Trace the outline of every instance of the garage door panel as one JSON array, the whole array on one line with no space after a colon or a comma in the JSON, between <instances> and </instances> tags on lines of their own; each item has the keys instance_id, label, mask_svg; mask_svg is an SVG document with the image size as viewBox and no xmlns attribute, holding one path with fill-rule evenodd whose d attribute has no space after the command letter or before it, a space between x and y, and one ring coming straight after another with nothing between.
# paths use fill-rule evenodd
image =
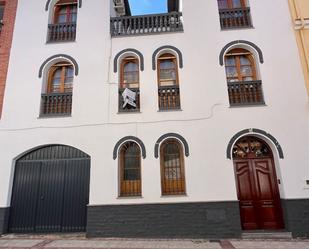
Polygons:
<instances>
[{"instance_id":1,"label":"garage door panel","mask_svg":"<svg viewBox=\"0 0 309 249\"><path fill-rule=\"evenodd\" d=\"M10 221L11 232L32 232L36 229L33 225L35 221L36 216L38 189L40 177L40 172L41 162L20 162L16 164L15 171L14 187L13 190L11 206L11 211L10 209L12 219Z\"/></svg>"},{"instance_id":2,"label":"garage door panel","mask_svg":"<svg viewBox=\"0 0 309 249\"><path fill-rule=\"evenodd\" d=\"M52 231L61 232L62 219L63 199L63 194L65 174L66 169L65 165L65 161L51 161L47 162L43 162L41 168L41 176L39 190L37 215L36 226L36 232L48 232Z\"/></svg>"},{"instance_id":3,"label":"garage door panel","mask_svg":"<svg viewBox=\"0 0 309 249\"><path fill-rule=\"evenodd\" d=\"M87 207L89 196L89 184L87 184L89 181L89 170L90 160L76 160L72 161L67 161L67 172L66 176L64 194L63 223L63 231L82 231L85 229L86 219Z\"/></svg>"}]
</instances>

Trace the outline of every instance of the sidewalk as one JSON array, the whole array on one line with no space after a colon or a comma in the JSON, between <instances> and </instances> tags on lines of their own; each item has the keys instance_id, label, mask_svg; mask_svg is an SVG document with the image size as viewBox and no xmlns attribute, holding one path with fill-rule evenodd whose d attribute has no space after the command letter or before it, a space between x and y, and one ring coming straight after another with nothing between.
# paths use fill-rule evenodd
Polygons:
<instances>
[{"instance_id":1,"label":"sidewalk","mask_svg":"<svg viewBox=\"0 0 309 249\"><path fill-rule=\"evenodd\" d=\"M218 241L196 240L175 240L133 239L87 239L82 236L62 238L64 237L40 236L16 236L8 235L0 238L0 249L8 248L13 249L61 249L76 249L80 248L85 249L159 249L309 249L309 240L269 240L265 241L259 240L226 240Z\"/></svg>"}]
</instances>

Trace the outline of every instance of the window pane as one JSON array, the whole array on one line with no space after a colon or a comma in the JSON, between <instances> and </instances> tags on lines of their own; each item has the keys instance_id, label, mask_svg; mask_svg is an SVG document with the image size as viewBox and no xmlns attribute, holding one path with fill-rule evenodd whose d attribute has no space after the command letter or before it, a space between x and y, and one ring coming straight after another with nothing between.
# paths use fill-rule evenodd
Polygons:
<instances>
[{"instance_id":1,"label":"window pane","mask_svg":"<svg viewBox=\"0 0 309 249\"><path fill-rule=\"evenodd\" d=\"M242 7L241 2L241 0L232 0L233 6L233 8L241 8Z\"/></svg>"},{"instance_id":2,"label":"window pane","mask_svg":"<svg viewBox=\"0 0 309 249\"><path fill-rule=\"evenodd\" d=\"M66 19L67 15L65 14L59 14L58 19L58 23L66 23Z\"/></svg>"},{"instance_id":3,"label":"window pane","mask_svg":"<svg viewBox=\"0 0 309 249\"><path fill-rule=\"evenodd\" d=\"M176 73L174 69L160 69L160 80L168 80L175 81L176 79Z\"/></svg>"},{"instance_id":4,"label":"window pane","mask_svg":"<svg viewBox=\"0 0 309 249\"><path fill-rule=\"evenodd\" d=\"M126 64L125 62L124 68L124 72L133 72L138 71L138 64L134 62L127 62Z\"/></svg>"},{"instance_id":5,"label":"window pane","mask_svg":"<svg viewBox=\"0 0 309 249\"><path fill-rule=\"evenodd\" d=\"M180 153L177 145L175 144L166 144L164 148L164 173L165 179L169 179L170 180L175 179L173 180L180 179L181 179L180 157Z\"/></svg>"},{"instance_id":6,"label":"window pane","mask_svg":"<svg viewBox=\"0 0 309 249\"><path fill-rule=\"evenodd\" d=\"M241 68L241 72L242 76L252 76L253 73L252 70L251 66L242 66Z\"/></svg>"},{"instance_id":7,"label":"window pane","mask_svg":"<svg viewBox=\"0 0 309 249\"><path fill-rule=\"evenodd\" d=\"M175 69L175 65L173 61L174 60L168 59L164 60L160 60L160 69Z\"/></svg>"},{"instance_id":8,"label":"window pane","mask_svg":"<svg viewBox=\"0 0 309 249\"><path fill-rule=\"evenodd\" d=\"M238 75L236 67L226 67L226 71L227 77L237 77Z\"/></svg>"},{"instance_id":9,"label":"window pane","mask_svg":"<svg viewBox=\"0 0 309 249\"><path fill-rule=\"evenodd\" d=\"M235 66L236 65L236 61L234 56L227 56L226 59L226 66Z\"/></svg>"},{"instance_id":10,"label":"window pane","mask_svg":"<svg viewBox=\"0 0 309 249\"><path fill-rule=\"evenodd\" d=\"M77 13L72 13L74 14L71 14L69 22L71 22L76 23L77 19Z\"/></svg>"},{"instance_id":11,"label":"window pane","mask_svg":"<svg viewBox=\"0 0 309 249\"><path fill-rule=\"evenodd\" d=\"M123 82L121 83L127 84L134 83L138 83L139 81L139 67L137 63L135 62L126 62L123 69L124 70L123 75ZM130 87L135 87L133 86L127 86ZM138 85L137 86L138 88Z\"/></svg>"},{"instance_id":12,"label":"window pane","mask_svg":"<svg viewBox=\"0 0 309 249\"><path fill-rule=\"evenodd\" d=\"M74 77L74 71L73 67L69 66L71 67L66 67L65 72L65 76L68 77Z\"/></svg>"},{"instance_id":13,"label":"window pane","mask_svg":"<svg viewBox=\"0 0 309 249\"><path fill-rule=\"evenodd\" d=\"M241 56L240 57L240 61L241 65L251 65L251 63L248 57L243 55Z\"/></svg>"},{"instance_id":14,"label":"window pane","mask_svg":"<svg viewBox=\"0 0 309 249\"><path fill-rule=\"evenodd\" d=\"M125 149L124 156L124 163L123 167L124 173L124 180L140 180L140 150L138 146L134 143L130 143L125 146L129 146Z\"/></svg>"},{"instance_id":15,"label":"window pane","mask_svg":"<svg viewBox=\"0 0 309 249\"><path fill-rule=\"evenodd\" d=\"M219 9L227 9L228 7L228 0L218 0L218 3Z\"/></svg>"}]
</instances>

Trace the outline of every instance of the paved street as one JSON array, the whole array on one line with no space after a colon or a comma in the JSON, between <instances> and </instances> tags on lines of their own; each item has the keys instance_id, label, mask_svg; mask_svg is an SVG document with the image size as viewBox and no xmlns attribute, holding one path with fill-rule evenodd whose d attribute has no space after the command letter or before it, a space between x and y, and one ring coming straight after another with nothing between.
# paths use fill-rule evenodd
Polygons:
<instances>
[{"instance_id":1,"label":"paved street","mask_svg":"<svg viewBox=\"0 0 309 249\"><path fill-rule=\"evenodd\" d=\"M147 240L139 239L87 239L82 236L72 237L32 236L16 236L8 235L0 238L0 248L20 249L24 248L39 249L76 249L80 248L85 249L161 249L309 249L309 240L269 240L265 241L261 240L226 240L218 241L196 240L155 240L151 239Z\"/></svg>"}]
</instances>

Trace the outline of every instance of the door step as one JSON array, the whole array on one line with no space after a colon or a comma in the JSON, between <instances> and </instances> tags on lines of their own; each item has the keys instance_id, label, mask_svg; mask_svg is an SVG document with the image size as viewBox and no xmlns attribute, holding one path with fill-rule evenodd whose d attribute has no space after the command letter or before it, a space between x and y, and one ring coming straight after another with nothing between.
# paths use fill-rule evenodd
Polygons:
<instances>
[{"instance_id":1,"label":"door step","mask_svg":"<svg viewBox=\"0 0 309 249\"><path fill-rule=\"evenodd\" d=\"M243 232L242 235L242 239L292 239L292 234L291 232L281 231L252 231L248 232Z\"/></svg>"}]
</instances>

